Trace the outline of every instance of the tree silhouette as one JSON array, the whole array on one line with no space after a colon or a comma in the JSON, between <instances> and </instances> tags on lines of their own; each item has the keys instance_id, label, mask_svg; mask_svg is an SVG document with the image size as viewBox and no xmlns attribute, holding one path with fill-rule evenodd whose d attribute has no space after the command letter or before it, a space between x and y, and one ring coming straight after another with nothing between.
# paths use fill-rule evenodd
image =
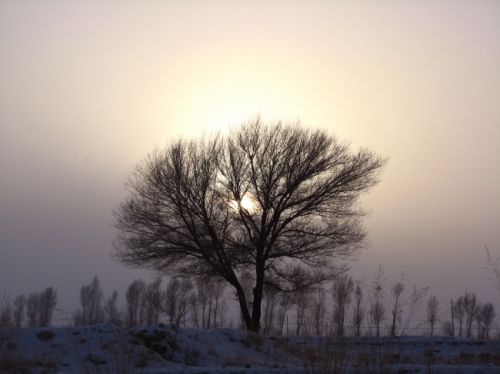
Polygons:
<instances>
[{"instance_id":1,"label":"tree silhouette","mask_svg":"<svg viewBox=\"0 0 500 374\"><path fill-rule=\"evenodd\" d=\"M365 233L359 221L363 214L357 203L359 195L374 185L385 161L364 148L353 154L347 144L341 143L324 131L306 129L296 125L278 124L266 125L257 119L240 127L227 135L188 141L180 140L152 153L138 166L128 184L130 195L115 212L118 235L116 256L125 264L150 268L173 275L208 275L223 278L234 288L247 329L259 332L264 285L287 291L305 288L331 279L346 267L340 260L353 259L361 247ZM246 270L253 276L252 296L242 287L241 276Z\"/></svg>"}]
</instances>

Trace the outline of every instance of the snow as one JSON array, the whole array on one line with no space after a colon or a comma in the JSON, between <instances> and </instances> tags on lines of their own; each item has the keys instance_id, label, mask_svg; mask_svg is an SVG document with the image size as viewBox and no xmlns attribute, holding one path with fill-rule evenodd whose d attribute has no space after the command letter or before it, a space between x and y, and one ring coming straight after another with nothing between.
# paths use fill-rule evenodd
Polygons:
<instances>
[{"instance_id":1,"label":"snow","mask_svg":"<svg viewBox=\"0 0 500 374\"><path fill-rule=\"evenodd\" d=\"M175 329L164 325L139 327L123 330L111 324L101 324L93 326L73 327L27 328L16 329L0 328L0 373L20 372L43 373L133 373L230 373L309 373L316 369L330 369L336 364L343 368L343 373L370 373L382 368L395 373L477 373L500 373L500 340L476 341L463 338L406 336L393 338L383 337L378 339L373 337L349 338L338 340L326 337L307 337L301 336L279 337L264 337L242 331L227 329L200 330L192 329Z\"/></svg>"}]
</instances>

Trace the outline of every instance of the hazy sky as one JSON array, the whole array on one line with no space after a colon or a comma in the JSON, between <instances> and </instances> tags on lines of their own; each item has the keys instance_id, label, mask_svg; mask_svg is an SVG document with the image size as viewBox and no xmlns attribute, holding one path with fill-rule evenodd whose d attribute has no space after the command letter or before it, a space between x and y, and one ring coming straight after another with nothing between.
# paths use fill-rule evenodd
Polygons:
<instances>
[{"instance_id":1,"label":"hazy sky","mask_svg":"<svg viewBox=\"0 0 500 374\"><path fill-rule=\"evenodd\" d=\"M379 184L362 202L367 211L368 247L353 266L353 276L371 278L380 263L384 268L389 283L404 272L412 285L427 286L443 300L471 289L483 299L500 299L486 273L484 245L500 254L500 1L251 1L178 2L142 1L0 1L0 295L26 293L52 285L59 291L60 307L69 311L76 307L79 287L98 274L108 294L115 287L121 291L135 276L149 277L151 273L127 269L110 257L114 235L112 210L125 196L124 183L135 165L151 150L178 136L189 137L239 124L260 113L264 119L301 120L305 125L324 128L356 147L365 146L390 159Z\"/></svg>"}]
</instances>

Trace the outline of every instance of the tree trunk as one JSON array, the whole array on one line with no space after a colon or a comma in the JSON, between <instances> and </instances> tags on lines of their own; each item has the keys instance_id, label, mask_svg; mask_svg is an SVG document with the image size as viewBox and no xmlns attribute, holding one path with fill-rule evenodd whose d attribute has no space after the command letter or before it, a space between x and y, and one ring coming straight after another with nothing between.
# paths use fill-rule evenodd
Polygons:
<instances>
[{"instance_id":1,"label":"tree trunk","mask_svg":"<svg viewBox=\"0 0 500 374\"><path fill-rule=\"evenodd\" d=\"M258 266L256 272L256 283L253 292L252 314L251 319L251 324L248 328L248 330L259 334L260 329L261 311L262 298L263 294L264 274L264 270Z\"/></svg>"},{"instance_id":2,"label":"tree trunk","mask_svg":"<svg viewBox=\"0 0 500 374\"><path fill-rule=\"evenodd\" d=\"M247 330L253 331L251 328L252 324L252 320L249 312L246 298L242 287L238 284L234 285L237 294L240 307L241 314L245 323Z\"/></svg>"}]
</instances>

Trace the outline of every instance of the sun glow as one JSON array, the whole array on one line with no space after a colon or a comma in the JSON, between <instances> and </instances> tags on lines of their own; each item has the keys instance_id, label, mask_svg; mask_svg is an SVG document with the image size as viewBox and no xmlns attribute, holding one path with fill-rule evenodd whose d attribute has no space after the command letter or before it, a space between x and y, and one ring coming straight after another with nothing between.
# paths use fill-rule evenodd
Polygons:
<instances>
[{"instance_id":1,"label":"sun glow","mask_svg":"<svg viewBox=\"0 0 500 374\"><path fill-rule=\"evenodd\" d=\"M250 197L248 195L244 195L239 202L236 200L231 200L230 203L231 208L237 211L241 208L240 207L250 213L254 212L256 208L256 204L254 200Z\"/></svg>"},{"instance_id":2,"label":"sun glow","mask_svg":"<svg viewBox=\"0 0 500 374\"><path fill-rule=\"evenodd\" d=\"M246 61L222 65L217 60L217 68L207 69L206 65L202 68L195 64L190 67L191 75L183 79L178 85L182 88L176 94L174 99L165 97L163 102L171 102L175 99L175 117L171 118L173 112L171 106L165 106L165 123L177 123L177 130L184 136L199 136L201 130L208 134L219 131L225 133L258 115L270 120L281 119L297 120L300 115L304 115L304 109L296 109L307 102L306 98L298 98L291 93L302 92L302 86L291 81L284 81L277 76L274 69L270 69L266 64L260 65L250 64Z\"/></svg>"}]
</instances>

